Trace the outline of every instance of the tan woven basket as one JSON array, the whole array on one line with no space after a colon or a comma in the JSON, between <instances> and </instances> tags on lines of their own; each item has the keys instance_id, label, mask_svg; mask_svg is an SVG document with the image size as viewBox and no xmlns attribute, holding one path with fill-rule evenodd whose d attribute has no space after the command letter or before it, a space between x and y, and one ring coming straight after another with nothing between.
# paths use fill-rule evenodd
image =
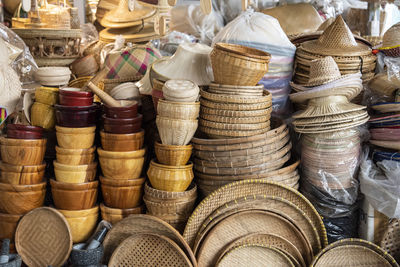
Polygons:
<instances>
[{"instance_id":1,"label":"tan woven basket","mask_svg":"<svg viewBox=\"0 0 400 267\"><path fill-rule=\"evenodd\" d=\"M193 183L189 186L187 190L182 192L172 192L160 190L153 188L149 183L145 183L145 194L147 199L154 201L158 201L162 200L164 202L174 202L187 201L197 196L197 185Z\"/></svg>"},{"instance_id":2,"label":"tan woven basket","mask_svg":"<svg viewBox=\"0 0 400 267\"><path fill-rule=\"evenodd\" d=\"M158 115L165 117L168 117L174 119L178 119L193 120L198 118L200 110L200 102L176 102L168 101L160 99L158 102L157 111Z\"/></svg>"},{"instance_id":3,"label":"tan woven basket","mask_svg":"<svg viewBox=\"0 0 400 267\"><path fill-rule=\"evenodd\" d=\"M200 96L208 100L222 103L226 103L249 104L254 104L259 103L268 102L272 101L272 95L268 91L264 91L262 96L239 96L235 95L219 94L215 94L202 90L200 90Z\"/></svg>"},{"instance_id":4,"label":"tan woven basket","mask_svg":"<svg viewBox=\"0 0 400 267\"><path fill-rule=\"evenodd\" d=\"M146 205L149 214L157 216L158 215L178 215L185 216L189 217L191 214L193 210L197 198L197 194L195 197L184 202L164 202L161 198L159 202L157 202L150 200L149 200L145 195L143 199Z\"/></svg>"},{"instance_id":5,"label":"tan woven basket","mask_svg":"<svg viewBox=\"0 0 400 267\"><path fill-rule=\"evenodd\" d=\"M271 115L260 116L246 117L229 117L212 115L206 114L202 114L201 117L203 119L212 122L216 122L230 124L247 124L260 123L265 122L270 120L271 116Z\"/></svg>"},{"instance_id":6,"label":"tan woven basket","mask_svg":"<svg viewBox=\"0 0 400 267\"><path fill-rule=\"evenodd\" d=\"M166 117L157 116L156 121L157 126L162 143L166 145L176 145L183 146L188 144L194 135L197 129L198 125L198 120L185 120L173 119Z\"/></svg>"},{"instance_id":7,"label":"tan woven basket","mask_svg":"<svg viewBox=\"0 0 400 267\"><path fill-rule=\"evenodd\" d=\"M222 138L222 139L226 138L239 137L244 137L256 135L264 133L266 133L270 128L269 126L263 129L255 130L242 131L236 130L235 131L231 130L223 130L217 129L201 126L199 126L199 128L202 132L206 133L209 137L219 139L217 138Z\"/></svg>"},{"instance_id":8,"label":"tan woven basket","mask_svg":"<svg viewBox=\"0 0 400 267\"><path fill-rule=\"evenodd\" d=\"M233 123L234 124L223 123L210 121L200 118L199 121L199 125L205 127L215 129L227 130L238 131L245 131L262 130L268 128L269 130L270 122L268 121L257 123L249 123L245 124Z\"/></svg>"},{"instance_id":9,"label":"tan woven basket","mask_svg":"<svg viewBox=\"0 0 400 267\"><path fill-rule=\"evenodd\" d=\"M250 104L227 103L216 102L208 100L201 98L200 101L201 105L209 108L221 110L245 111L252 110L250 111L259 110L264 110L272 106L272 102L271 100L267 100L263 102Z\"/></svg>"},{"instance_id":10,"label":"tan woven basket","mask_svg":"<svg viewBox=\"0 0 400 267\"><path fill-rule=\"evenodd\" d=\"M253 86L258 83L268 70L268 65L270 58L270 54L256 49L238 45L231 44L217 43L212 51L210 55L214 76L215 83L233 85Z\"/></svg>"},{"instance_id":11,"label":"tan woven basket","mask_svg":"<svg viewBox=\"0 0 400 267\"><path fill-rule=\"evenodd\" d=\"M159 162L166 165L175 166L181 166L186 165L186 164L189 160L191 156L193 145L179 146L164 145L157 142L156 142L154 147L157 158Z\"/></svg>"},{"instance_id":12,"label":"tan woven basket","mask_svg":"<svg viewBox=\"0 0 400 267\"><path fill-rule=\"evenodd\" d=\"M236 110L232 110L218 109L201 106L201 109L200 114L215 115L215 116L228 117L233 117L237 118L244 117L253 117L266 116L271 115L272 111L272 107L264 108L265 109L251 110L240 110L242 111Z\"/></svg>"}]
</instances>

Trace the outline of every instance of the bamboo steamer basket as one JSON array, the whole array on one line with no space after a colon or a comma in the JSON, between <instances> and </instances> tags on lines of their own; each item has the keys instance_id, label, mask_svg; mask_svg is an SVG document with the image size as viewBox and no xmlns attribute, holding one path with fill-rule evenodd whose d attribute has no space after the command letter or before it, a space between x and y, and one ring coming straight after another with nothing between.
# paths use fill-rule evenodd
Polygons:
<instances>
[{"instance_id":1,"label":"bamboo steamer basket","mask_svg":"<svg viewBox=\"0 0 400 267\"><path fill-rule=\"evenodd\" d=\"M162 143L166 145L176 145L183 146L188 144L194 135L197 129L198 125L198 120L187 120L173 119L166 117L157 116L156 123Z\"/></svg>"},{"instance_id":2,"label":"bamboo steamer basket","mask_svg":"<svg viewBox=\"0 0 400 267\"><path fill-rule=\"evenodd\" d=\"M147 174L149 178L151 185L155 188L159 190L176 192L180 192L184 191L188 188L194 177L193 170L193 163L189 162L189 164L182 166L171 166L159 164L152 160L149 168Z\"/></svg>"},{"instance_id":3,"label":"bamboo steamer basket","mask_svg":"<svg viewBox=\"0 0 400 267\"><path fill-rule=\"evenodd\" d=\"M2 137L0 138L1 148L0 146L2 160L3 162L15 165L25 165L29 166L34 165L39 165L43 163L47 140L45 139L34 139L30 140L26 139L14 139Z\"/></svg>"},{"instance_id":4,"label":"bamboo steamer basket","mask_svg":"<svg viewBox=\"0 0 400 267\"><path fill-rule=\"evenodd\" d=\"M200 110L200 102L174 102L160 99L158 102L157 111L158 115L162 116L163 117L168 117L174 119L190 120L194 120L198 118Z\"/></svg>"},{"instance_id":5,"label":"bamboo steamer basket","mask_svg":"<svg viewBox=\"0 0 400 267\"><path fill-rule=\"evenodd\" d=\"M256 49L239 45L221 43L217 43L212 51L210 55L214 77L214 81L219 84L246 86L255 86L268 71L268 65L270 58L270 54Z\"/></svg>"},{"instance_id":6,"label":"bamboo steamer basket","mask_svg":"<svg viewBox=\"0 0 400 267\"><path fill-rule=\"evenodd\" d=\"M164 145L157 142L155 144L155 152L158 160L161 164L173 166L184 166L189 160L191 156L193 145L179 146Z\"/></svg>"}]
</instances>

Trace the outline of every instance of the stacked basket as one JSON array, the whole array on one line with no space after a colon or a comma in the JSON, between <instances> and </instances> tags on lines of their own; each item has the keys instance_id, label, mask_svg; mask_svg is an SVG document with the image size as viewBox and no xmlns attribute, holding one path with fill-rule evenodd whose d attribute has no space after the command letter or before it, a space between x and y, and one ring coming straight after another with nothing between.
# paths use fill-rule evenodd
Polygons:
<instances>
[{"instance_id":1,"label":"stacked basket","mask_svg":"<svg viewBox=\"0 0 400 267\"><path fill-rule=\"evenodd\" d=\"M219 43L215 45L211 55L211 59L213 68L215 83L211 84L207 91L201 90L201 97L200 130L213 138L225 138L250 136L265 133L270 129L270 120L272 101L270 92L263 92L262 86L257 86L256 84L268 70L268 64L270 57L268 53L255 49L238 45Z\"/></svg>"},{"instance_id":2,"label":"stacked basket","mask_svg":"<svg viewBox=\"0 0 400 267\"><path fill-rule=\"evenodd\" d=\"M138 113L138 104L135 100L130 105L121 107L115 107L105 106L105 115L102 117L118 123L107 125L105 121L104 130L100 131L102 147L97 149L99 156L99 160L103 175L100 179L104 202L100 207L101 209L102 218L114 224L130 214L140 214L143 210L142 201L143 189L145 178L140 178L144 162L145 148L143 148L144 138L144 131L141 127L141 121L142 115ZM123 121L137 121L129 124Z\"/></svg>"},{"instance_id":3,"label":"stacked basket","mask_svg":"<svg viewBox=\"0 0 400 267\"><path fill-rule=\"evenodd\" d=\"M151 185L146 186L144 199L149 214L156 216L166 221L172 225L178 230L182 231L187 219L190 215L197 197L197 188L195 184L190 185L194 177L193 172L193 163L189 162L192 151L192 145L188 145L194 134L197 128L197 120L201 103L197 102L199 89L195 84L189 81L181 80L169 80L164 85L163 92L166 100L159 99L158 106L157 126L163 143L155 142L155 151L158 162L153 159L147 172Z\"/></svg>"}]
</instances>

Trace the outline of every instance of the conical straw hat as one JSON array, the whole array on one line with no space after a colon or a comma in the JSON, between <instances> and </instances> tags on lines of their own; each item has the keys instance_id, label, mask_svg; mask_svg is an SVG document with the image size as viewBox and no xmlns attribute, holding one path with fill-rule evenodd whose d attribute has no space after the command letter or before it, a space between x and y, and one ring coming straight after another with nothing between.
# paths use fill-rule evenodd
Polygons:
<instances>
[{"instance_id":1,"label":"conical straw hat","mask_svg":"<svg viewBox=\"0 0 400 267\"><path fill-rule=\"evenodd\" d=\"M310 64L310 70L308 83L307 83L302 86L316 86L325 84L336 80L341 78L341 74L339 69L336 63L332 57L328 56L320 59L312 60Z\"/></svg>"},{"instance_id":2,"label":"conical straw hat","mask_svg":"<svg viewBox=\"0 0 400 267\"><path fill-rule=\"evenodd\" d=\"M303 43L301 47L306 51L311 53L323 55L338 56L356 56L365 55L371 53L371 49L366 45L357 43L352 33L347 25L344 21L340 14L336 19L322 34L317 40L310 41Z\"/></svg>"},{"instance_id":3,"label":"conical straw hat","mask_svg":"<svg viewBox=\"0 0 400 267\"><path fill-rule=\"evenodd\" d=\"M106 13L104 17L101 21L101 25L107 28L125 28L143 24L146 21L152 18L156 14L156 9L151 8L142 6L136 1L134 1L134 8L131 12L128 5L128 0L121 0L117 8Z\"/></svg>"},{"instance_id":4,"label":"conical straw hat","mask_svg":"<svg viewBox=\"0 0 400 267\"><path fill-rule=\"evenodd\" d=\"M387 30L383 36L383 41L381 50L382 49L389 49L393 48L398 47L400 46L400 23L396 23L398 24L395 24Z\"/></svg>"},{"instance_id":5,"label":"conical straw hat","mask_svg":"<svg viewBox=\"0 0 400 267\"><path fill-rule=\"evenodd\" d=\"M293 118L297 119L300 118L305 118L318 117L339 114L349 113L349 112L361 110L367 107L351 103L348 100L345 96L326 96L328 97L323 97L312 99L310 100L306 109L305 110L293 115Z\"/></svg>"}]
</instances>

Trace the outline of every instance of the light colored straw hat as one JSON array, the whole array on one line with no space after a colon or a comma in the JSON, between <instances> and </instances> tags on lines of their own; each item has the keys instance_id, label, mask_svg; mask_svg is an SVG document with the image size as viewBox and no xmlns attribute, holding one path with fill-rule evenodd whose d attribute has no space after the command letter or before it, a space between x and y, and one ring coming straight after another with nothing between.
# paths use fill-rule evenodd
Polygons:
<instances>
[{"instance_id":1,"label":"light colored straw hat","mask_svg":"<svg viewBox=\"0 0 400 267\"><path fill-rule=\"evenodd\" d=\"M382 46L380 49L385 55L393 57L399 57L400 55L400 23L397 23L387 30L383 36L383 39Z\"/></svg>"},{"instance_id":2,"label":"light colored straw hat","mask_svg":"<svg viewBox=\"0 0 400 267\"><path fill-rule=\"evenodd\" d=\"M361 110L367 107L351 103L348 100L345 96L326 96L328 97L323 97L312 99L310 100L306 109L305 110L293 115L293 118L297 119L299 118L303 118L318 117L330 115L339 114L349 113L349 112Z\"/></svg>"},{"instance_id":3,"label":"light colored straw hat","mask_svg":"<svg viewBox=\"0 0 400 267\"><path fill-rule=\"evenodd\" d=\"M336 80L341 78L341 74L339 69L336 63L332 57L328 56L320 59L316 59L311 61L310 66L310 70L309 79L307 83L303 85L309 87L313 86L322 85Z\"/></svg>"},{"instance_id":4,"label":"light colored straw hat","mask_svg":"<svg viewBox=\"0 0 400 267\"><path fill-rule=\"evenodd\" d=\"M371 53L370 47L364 44L361 44L356 41L351 31L340 14L333 23L324 31L320 37L316 40L305 42L301 45L302 49L308 52L316 54L331 56L357 56L366 55Z\"/></svg>"}]
</instances>

